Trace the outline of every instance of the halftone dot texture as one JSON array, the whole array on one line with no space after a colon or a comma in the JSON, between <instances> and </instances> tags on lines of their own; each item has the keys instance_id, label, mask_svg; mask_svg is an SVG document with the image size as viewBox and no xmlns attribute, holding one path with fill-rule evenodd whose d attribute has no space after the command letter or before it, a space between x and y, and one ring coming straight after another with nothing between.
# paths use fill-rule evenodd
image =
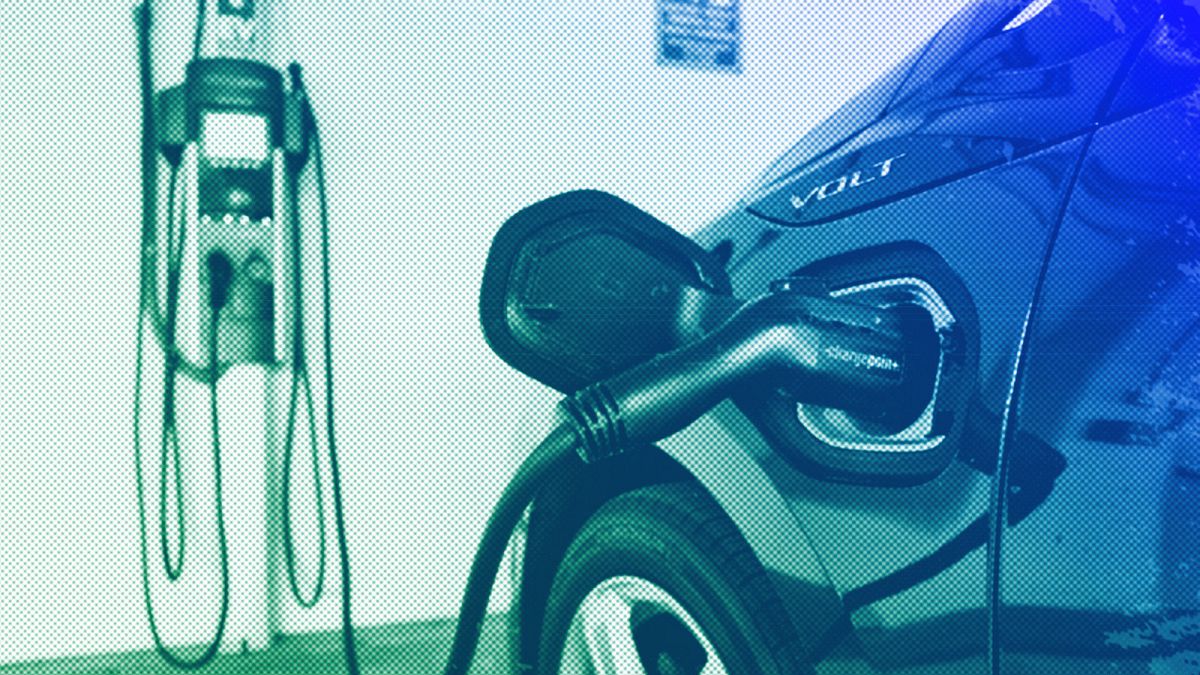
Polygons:
<instances>
[{"instance_id":1,"label":"halftone dot texture","mask_svg":"<svg viewBox=\"0 0 1200 675\"><path fill-rule=\"evenodd\" d=\"M1200 84L1195 60L1185 67L1181 53L1194 53L1199 42L1196 12L1190 11L1151 34L1151 48L1132 68L1127 90L1115 97L1111 124L1095 133L1066 210L1030 332L1017 416L1017 438L1010 448L1011 467L1048 447L1063 457L1066 466L1049 493L1027 520L1006 530L1000 549L1004 609L1000 625L1004 646L1015 655L1052 655L1071 663L1074 672L1112 660L1126 672L1195 673L1200 644L1200 580L1196 566L1200 556L1200 479L1196 416L1200 377L1197 326L1200 292L1195 273L1200 252L1200 182L1200 123L1178 75L1189 73L1191 92ZM1162 85L1151 88L1139 79L1152 73Z\"/></svg>"},{"instance_id":2,"label":"halftone dot texture","mask_svg":"<svg viewBox=\"0 0 1200 675\"><path fill-rule=\"evenodd\" d=\"M961 274L982 314L978 407L995 449L1009 431L1007 475L955 465L923 486L881 489L829 484L806 477L743 425L727 443L690 436L697 450L671 449L732 515L792 611L808 589L789 583L810 562L845 596L935 555L998 502L1016 509L1020 494L1038 493L1031 512L1003 532L998 548L981 542L937 571L852 610L856 640L834 641L817 671L986 672L992 567L1004 572L997 623L1006 666L1034 672L1196 673L1198 461L1194 436L1196 136L1194 23L1190 19L1148 29L1136 2L1058 0L1017 29L1043 41L1000 36L996 53L958 54L952 40L928 51L959 63L950 70L918 68L887 95L869 95L809 137L817 153L890 111L880 129L918 119L940 144L923 150L960 156L961 170L905 185L892 201L812 229L786 229L770 245L754 248L764 223L739 213L718 220L700 240L733 239L737 294L748 298L809 260L890 241L915 240L934 248ZM791 168L820 158L790 144L912 50L957 8L948 3L897 3L871 8L815 3L745 3L742 75L654 70L651 2L386 4L354 8L290 2L297 58L305 65L328 152L337 418L363 665L389 672L439 672L452 625L462 582L489 509L523 455L545 435L556 396L501 365L479 337L474 301L489 239L507 216L537 199L580 186L607 189L688 232L729 210L748 186L785 189ZM12 461L28 487L11 491L11 513L57 513L53 528L6 522L6 635L26 636L3 662L149 645L138 589L127 411L133 360L131 311L94 312L97 294L43 316L23 292L13 303L26 328L11 337L37 368L62 360L51 329L103 350L91 360L111 383L57 400L18 386L7 409L21 438ZM137 179L78 169L135 156L133 117L132 85L119 107L97 99L96 69L133 76L131 31L98 22L94 32L112 37L54 72L15 57L0 67L22 89L73 102L59 107L13 106L11 127L40 145L17 145L5 183L22 191L0 208L30 239L9 262L66 303L101 279L125 278L137 258L97 264L114 237L91 221L71 230L88 253L48 261L62 233L28 226L31 209L59 210L82 194L131 194ZM155 599L180 642L200 643L215 621L217 565L203 386L181 386L188 476L186 581ZM311 613L284 611L285 640L276 652L218 659L211 672L335 672L339 667L337 562L331 546L324 598ZM300 588L315 583L318 538L306 411L297 423L294 504ZM231 390L221 428L231 436L227 480L256 481L263 474L233 440L257 434L258 403ZM1108 110L1126 135L1088 139L1076 104L1117 71L1141 75L1123 90L1099 95L1091 111ZM35 662L29 672L166 671L152 654ZM887 182L834 190L856 167L848 160L794 184L805 192L834 180L820 204L832 212ZM50 480L46 447L69 448L81 438L113 450L64 458L86 481ZM1074 42L1064 24L1084 35L1095 25L1148 47L1147 58L1131 62L1116 48ZM155 439L162 392L160 354L148 348L144 435ZM499 619L486 625L476 672L504 672L506 626ZM327 520L331 516L322 373L312 367L312 387ZM59 33L47 15L46 65L92 38L90 29ZM802 523L803 537L783 539L753 514L773 502ZM319 283L305 283L311 362L321 356ZM765 483L728 473L729 456L749 448ZM74 429L94 408L126 422L96 422L70 437L22 425ZM316 229L306 227L302 250L310 280L320 268ZM157 504L155 443L147 441L147 504ZM104 223L136 223L130 209L99 205ZM86 557L52 542L56 531L90 543ZM315 223L312 174L304 182L306 222ZM783 497L746 498L749 485L776 489ZM1022 392L1010 396L1023 337ZM1058 233L1052 267L1041 283L1043 255ZM996 0L978 5L1017 12L1026 4ZM1027 331L1023 325L1036 288L1044 291ZM111 62L98 60L113 43L130 47ZM13 46L28 46L35 31L14 30ZM502 571L497 611L512 588ZM152 565L158 540L150 511ZM856 156L876 162L869 143ZM66 166L53 175L36 161Z\"/></svg>"}]
</instances>

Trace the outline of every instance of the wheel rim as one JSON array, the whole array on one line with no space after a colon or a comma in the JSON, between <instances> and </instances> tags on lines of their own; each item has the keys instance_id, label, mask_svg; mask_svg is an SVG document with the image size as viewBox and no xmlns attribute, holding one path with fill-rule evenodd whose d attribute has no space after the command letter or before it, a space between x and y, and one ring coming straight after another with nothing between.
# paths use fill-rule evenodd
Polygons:
<instances>
[{"instance_id":1,"label":"wheel rim","mask_svg":"<svg viewBox=\"0 0 1200 675\"><path fill-rule=\"evenodd\" d=\"M560 663L560 673L571 675L727 675L726 670L708 638L704 635L698 624L676 599L660 587L642 578L623 576L607 579L591 590L578 607L568 629Z\"/></svg>"}]
</instances>

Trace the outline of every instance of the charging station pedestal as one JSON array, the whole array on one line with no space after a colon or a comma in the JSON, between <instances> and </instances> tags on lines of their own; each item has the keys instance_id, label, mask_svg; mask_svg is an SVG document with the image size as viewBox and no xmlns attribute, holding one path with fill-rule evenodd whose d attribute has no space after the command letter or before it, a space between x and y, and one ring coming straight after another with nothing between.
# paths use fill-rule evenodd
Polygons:
<instances>
[{"instance_id":1,"label":"charging station pedestal","mask_svg":"<svg viewBox=\"0 0 1200 675\"><path fill-rule=\"evenodd\" d=\"M288 212L286 160L277 143L267 141L264 157L238 157L239 145L253 144L255 117L217 107L199 114L200 139L187 142L179 169L178 214L187 230L181 264L176 345L187 358L206 363L210 315L204 260L215 249L229 257L236 276L229 309L222 309L219 330L220 361L232 364L217 382L229 570L229 612L220 652L233 653L266 649L281 632L287 582L283 546L283 445L286 439L292 352L292 272L295 214ZM224 59L274 68L274 28L279 25L278 0L208 0L197 55L204 60ZM195 0L158 0L155 40L159 82L179 82L178 64L192 59L192 33L182 30L195 15ZM185 455L203 457L212 440L205 407L190 403L180 414L180 444ZM236 209L238 177L226 182L213 167L229 174L239 170L243 180L252 167L258 167L264 195L269 180L270 203L257 205L257 211ZM209 208L211 190L224 190L233 206L224 214ZM271 295L256 304L252 290L237 286L245 276L258 276L256 290L270 287Z\"/></svg>"},{"instance_id":2,"label":"charging station pedestal","mask_svg":"<svg viewBox=\"0 0 1200 675\"><path fill-rule=\"evenodd\" d=\"M279 206L270 226L276 243L272 256L276 311L271 349L273 362L235 362L217 382L223 473L225 514L230 572L230 608L221 652L232 653L267 648L280 633L286 585L282 539L283 506L280 501L284 477L283 457L291 378L290 348L292 327L288 310L291 305L289 232L293 217L283 207L287 200L277 199ZM189 231L202 233L185 244L180 289L179 329L180 347L187 353L203 353L201 336L207 333L205 290L201 287L204 232L206 226L193 208L187 215ZM202 455L212 440L203 405L194 405L183 416L193 418L189 432L181 436L180 442L193 446L188 453ZM237 336L243 326L222 319L221 337ZM192 192L197 188L195 180L187 180L185 190ZM185 171L196 166L196 161L185 161Z\"/></svg>"},{"instance_id":3,"label":"charging station pedestal","mask_svg":"<svg viewBox=\"0 0 1200 675\"><path fill-rule=\"evenodd\" d=\"M222 424L226 495L225 501L230 561L230 613L221 651L227 653L266 649L281 631L281 534L278 499L279 457L273 450L275 437L269 405L264 416L264 400L270 401L273 381L278 378L271 369L253 366L236 366L228 371L218 385L223 416Z\"/></svg>"}]
</instances>

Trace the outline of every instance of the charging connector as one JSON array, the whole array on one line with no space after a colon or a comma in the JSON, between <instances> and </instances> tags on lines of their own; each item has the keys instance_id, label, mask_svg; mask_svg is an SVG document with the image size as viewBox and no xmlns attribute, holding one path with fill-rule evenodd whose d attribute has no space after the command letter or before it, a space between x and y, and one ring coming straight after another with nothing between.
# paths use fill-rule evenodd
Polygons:
<instances>
[{"instance_id":1,"label":"charging connector","mask_svg":"<svg viewBox=\"0 0 1200 675\"><path fill-rule=\"evenodd\" d=\"M228 303L233 279L233 266L228 256L220 251L211 251L207 258L209 289L209 306L215 310L220 310Z\"/></svg>"},{"instance_id":2,"label":"charging connector","mask_svg":"<svg viewBox=\"0 0 1200 675\"><path fill-rule=\"evenodd\" d=\"M932 325L911 325L911 318L896 312L794 291L782 291L747 303L719 328L702 339L597 384L592 385L563 400L559 412L576 431L583 459L589 462L609 456L633 444L657 441L679 430L720 401L746 387L780 388L789 391L797 400L881 419L912 415L913 401L929 401L936 376L938 341Z\"/></svg>"}]
</instances>

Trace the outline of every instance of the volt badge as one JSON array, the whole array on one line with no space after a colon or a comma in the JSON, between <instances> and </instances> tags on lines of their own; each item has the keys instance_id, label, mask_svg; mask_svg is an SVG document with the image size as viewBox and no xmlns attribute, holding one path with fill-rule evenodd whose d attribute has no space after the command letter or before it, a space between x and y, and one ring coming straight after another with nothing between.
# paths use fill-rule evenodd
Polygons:
<instances>
[{"instance_id":1,"label":"volt badge","mask_svg":"<svg viewBox=\"0 0 1200 675\"><path fill-rule=\"evenodd\" d=\"M812 186L804 196L793 192L790 200L793 207L796 211L801 211L812 202L821 202L825 200L875 181L887 178L892 173L893 163L907 155L902 153L873 164L867 169L852 172L825 183Z\"/></svg>"}]
</instances>

